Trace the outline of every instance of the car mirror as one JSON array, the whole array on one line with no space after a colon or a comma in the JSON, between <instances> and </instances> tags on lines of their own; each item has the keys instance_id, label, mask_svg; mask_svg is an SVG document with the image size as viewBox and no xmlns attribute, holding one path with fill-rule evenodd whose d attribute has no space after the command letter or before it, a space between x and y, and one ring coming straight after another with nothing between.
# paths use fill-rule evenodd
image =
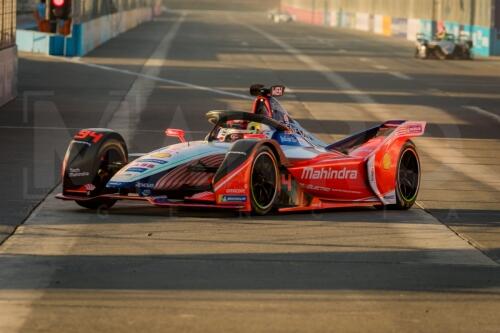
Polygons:
<instances>
[{"instance_id":1,"label":"car mirror","mask_svg":"<svg viewBox=\"0 0 500 333\"><path fill-rule=\"evenodd\" d=\"M250 88L250 95L255 96L259 96L262 92L263 87L264 89L264 85L260 84L253 84Z\"/></svg>"},{"instance_id":2,"label":"car mirror","mask_svg":"<svg viewBox=\"0 0 500 333\"><path fill-rule=\"evenodd\" d=\"M169 128L165 130L165 135L171 137L177 137L180 141L181 142L186 142L185 137L185 131L181 129L177 129Z\"/></svg>"}]
</instances>

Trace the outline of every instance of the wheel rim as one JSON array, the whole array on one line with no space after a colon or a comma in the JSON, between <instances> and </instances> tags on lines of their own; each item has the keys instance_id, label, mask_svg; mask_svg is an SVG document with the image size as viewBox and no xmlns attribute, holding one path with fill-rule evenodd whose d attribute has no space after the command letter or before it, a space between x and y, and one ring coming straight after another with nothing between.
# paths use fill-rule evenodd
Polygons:
<instances>
[{"instance_id":1,"label":"wheel rim","mask_svg":"<svg viewBox=\"0 0 500 333\"><path fill-rule=\"evenodd\" d=\"M124 162L124 157L122 153L115 148L112 147L104 151L100 159L100 163L95 182L96 188L94 191L100 192L115 173L110 170L110 166L114 163L120 162Z\"/></svg>"},{"instance_id":2,"label":"wheel rim","mask_svg":"<svg viewBox=\"0 0 500 333\"><path fill-rule=\"evenodd\" d=\"M398 174L398 185L399 191L404 200L408 201L412 201L416 196L418 191L419 185L419 162L417 157L414 151L410 149L404 151L401 157L400 162Z\"/></svg>"},{"instance_id":3,"label":"wheel rim","mask_svg":"<svg viewBox=\"0 0 500 333\"><path fill-rule=\"evenodd\" d=\"M261 152L254 160L251 177L251 191L254 204L259 208L263 210L268 209L274 202L277 192L277 171L275 167L274 159L270 153L266 152Z\"/></svg>"}]
</instances>

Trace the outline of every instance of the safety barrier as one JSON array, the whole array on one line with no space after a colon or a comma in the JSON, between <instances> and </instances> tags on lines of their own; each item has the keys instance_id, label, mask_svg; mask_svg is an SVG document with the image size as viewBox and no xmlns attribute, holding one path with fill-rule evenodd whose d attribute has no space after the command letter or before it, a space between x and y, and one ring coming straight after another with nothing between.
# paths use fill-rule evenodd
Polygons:
<instances>
[{"instance_id":1,"label":"safety barrier","mask_svg":"<svg viewBox=\"0 0 500 333\"><path fill-rule=\"evenodd\" d=\"M51 55L68 56L83 56L106 41L142 23L152 19L154 7L142 7L103 16L81 23L74 23L72 26L71 34L66 36L57 34L48 33L44 33L32 30L18 29L16 33L17 44L20 51L24 51Z\"/></svg>"},{"instance_id":2,"label":"safety barrier","mask_svg":"<svg viewBox=\"0 0 500 333\"><path fill-rule=\"evenodd\" d=\"M447 32L455 34L457 37L461 34L468 34L474 44L473 53L479 56L488 56L496 54L500 54L500 40L495 40L497 34L493 28L475 25L466 25L448 21L438 22L426 19L394 17L390 16L359 12L314 10L297 7L292 5L284 4L283 9L292 15L299 22L311 24L352 29L401 38L405 38L409 40L415 40L417 33L422 33L430 37L436 32L438 23L443 24L446 28Z\"/></svg>"}]
</instances>

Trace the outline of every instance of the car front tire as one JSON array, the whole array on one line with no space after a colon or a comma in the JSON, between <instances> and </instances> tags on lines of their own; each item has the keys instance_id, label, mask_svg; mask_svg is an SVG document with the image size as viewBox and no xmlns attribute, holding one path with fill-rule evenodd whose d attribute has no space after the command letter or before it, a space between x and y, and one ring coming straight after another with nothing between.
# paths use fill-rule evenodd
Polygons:
<instances>
[{"instance_id":1,"label":"car front tire","mask_svg":"<svg viewBox=\"0 0 500 333\"><path fill-rule=\"evenodd\" d=\"M250 196L252 208L252 212L258 215L264 215L270 212L273 208L279 193L280 185L280 176L278 162L276 157L271 149L267 146L263 146L258 149L252 163L250 179Z\"/></svg>"}]
</instances>

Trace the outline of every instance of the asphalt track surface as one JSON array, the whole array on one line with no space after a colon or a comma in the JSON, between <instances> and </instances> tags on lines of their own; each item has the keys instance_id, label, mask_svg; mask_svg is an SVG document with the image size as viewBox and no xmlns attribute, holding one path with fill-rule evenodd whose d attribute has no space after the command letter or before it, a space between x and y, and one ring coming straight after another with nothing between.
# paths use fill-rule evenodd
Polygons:
<instances>
[{"instance_id":1,"label":"asphalt track surface","mask_svg":"<svg viewBox=\"0 0 500 333\"><path fill-rule=\"evenodd\" d=\"M22 54L20 61L21 97L1 109L2 184L1 223L6 238L0 248L0 332L178 331L195 332L325 331L348 332L498 332L500 325L500 222L499 171L500 68L498 60L452 61L419 61L412 58L412 45L404 41L349 31L294 24L270 24L263 15L216 11L172 12L113 39L84 58L67 60ZM298 121L328 142L388 119L412 119L429 121L427 136L415 140L422 158L423 179L417 207L406 212L359 209L248 218L229 213L194 210L166 210L124 203L108 211L95 213L55 200L59 164L70 136L79 128L105 126L121 131L127 139L131 152L144 152L176 141L161 134L166 127L186 128L193 139L202 138L209 127L203 115L210 109L249 109L248 86L254 83L284 84L290 89L283 102Z\"/></svg>"}]
</instances>

